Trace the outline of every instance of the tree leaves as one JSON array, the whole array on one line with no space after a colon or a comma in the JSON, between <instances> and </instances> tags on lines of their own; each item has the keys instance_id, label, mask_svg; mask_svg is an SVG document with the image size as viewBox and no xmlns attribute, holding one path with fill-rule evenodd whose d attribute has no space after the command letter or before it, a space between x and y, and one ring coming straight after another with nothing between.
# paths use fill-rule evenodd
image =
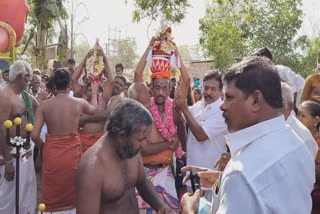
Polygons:
<instances>
[{"instance_id":1,"label":"tree leaves","mask_svg":"<svg viewBox=\"0 0 320 214\"><path fill-rule=\"evenodd\" d=\"M200 20L200 29L201 33L200 42L205 54L210 57L213 57L217 68L223 70L229 67L232 63L241 58L254 52L258 49L265 46L269 47L272 51L274 57L275 63L285 65L291 67L294 71L299 72L304 76L313 71L311 67L316 63L315 51L318 47L317 40L310 41L304 36L296 36L302 24L303 12L301 8L302 0L253 0L247 1L225 0L212 0L210 7L207 8L205 17ZM301 49L307 51L307 53L301 53ZM312 59L314 61L311 66Z\"/></svg>"},{"instance_id":2,"label":"tree leaves","mask_svg":"<svg viewBox=\"0 0 320 214\"><path fill-rule=\"evenodd\" d=\"M173 22L171 23L177 22L179 23L185 17L186 11L186 9L191 6L190 5L187 0L133 0L135 9L133 12L133 21L138 22L142 19L146 17L148 17L152 19L152 20L156 20L159 17L163 17L169 22ZM128 3L127 0L124 2Z\"/></svg>"}]
</instances>

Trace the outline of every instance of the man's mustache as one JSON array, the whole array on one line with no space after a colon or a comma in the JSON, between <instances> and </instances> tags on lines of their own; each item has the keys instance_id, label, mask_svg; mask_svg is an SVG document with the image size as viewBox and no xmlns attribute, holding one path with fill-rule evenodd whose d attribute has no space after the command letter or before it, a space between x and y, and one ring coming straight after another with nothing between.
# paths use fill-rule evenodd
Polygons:
<instances>
[{"instance_id":1,"label":"man's mustache","mask_svg":"<svg viewBox=\"0 0 320 214\"><path fill-rule=\"evenodd\" d=\"M165 99L164 96L160 95L156 97L158 98L156 99L161 98Z\"/></svg>"},{"instance_id":2,"label":"man's mustache","mask_svg":"<svg viewBox=\"0 0 320 214\"><path fill-rule=\"evenodd\" d=\"M209 98L213 99L213 97L209 95L204 95L205 100L206 99Z\"/></svg>"}]
</instances>

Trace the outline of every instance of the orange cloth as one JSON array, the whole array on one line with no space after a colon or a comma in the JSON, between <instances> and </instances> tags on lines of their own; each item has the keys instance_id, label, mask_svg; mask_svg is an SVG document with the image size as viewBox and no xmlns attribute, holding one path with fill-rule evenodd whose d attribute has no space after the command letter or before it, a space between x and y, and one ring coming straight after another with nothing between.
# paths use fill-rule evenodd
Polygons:
<instances>
[{"instance_id":1,"label":"orange cloth","mask_svg":"<svg viewBox=\"0 0 320 214\"><path fill-rule=\"evenodd\" d=\"M320 74L318 73L316 74L315 74L308 76L305 82L305 84L302 95L301 96L301 103L306 100L312 100L316 102L320 103Z\"/></svg>"},{"instance_id":2,"label":"orange cloth","mask_svg":"<svg viewBox=\"0 0 320 214\"><path fill-rule=\"evenodd\" d=\"M157 72L153 73L152 72L151 79L165 79L163 78L171 79L171 72L169 71L160 71L162 72Z\"/></svg>"},{"instance_id":3,"label":"orange cloth","mask_svg":"<svg viewBox=\"0 0 320 214\"><path fill-rule=\"evenodd\" d=\"M160 163L163 164L169 164L170 162L173 158L173 152L170 150L166 150L156 155L144 156L142 156L142 160L144 164Z\"/></svg>"},{"instance_id":4,"label":"orange cloth","mask_svg":"<svg viewBox=\"0 0 320 214\"><path fill-rule=\"evenodd\" d=\"M46 135L46 142L44 146L43 153L42 178L43 190L42 201L40 201L46 205L46 212L69 210L70 209L75 208L76 204L75 178L76 170L77 170L81 155L82 154L81 145L79 134L73 133L67 136Z\"/></svg>"},{"instance_id":5,"label":"orange cloth","mask_svg":"<svg viewBox=\"0 0 320 214\"><path fill-rule=\"evenodd\" d=\"M96 134L80 134L80 136L82 147L82 152L84 153L86 151L100 139L104 134L105 133L100 133Z\"/></svg>"}]
</instances>

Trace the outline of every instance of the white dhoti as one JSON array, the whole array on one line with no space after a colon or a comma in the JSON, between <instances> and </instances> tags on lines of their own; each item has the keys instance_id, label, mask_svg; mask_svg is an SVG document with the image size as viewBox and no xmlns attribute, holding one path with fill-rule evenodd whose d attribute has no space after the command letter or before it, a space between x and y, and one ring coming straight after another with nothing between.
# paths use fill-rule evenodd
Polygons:
<instances>
[{"instance_id":1,"label":"white dhoti","mask_svg":"<svg viewBox=\"0 0 320 214\"><path fill-rule=\"evenodd\" d=\"M36 204L36 178L34 166L33 156L32 154L25 158L20 158L20 165L19 188L19 208L20 214L32 214L35 212ZM1 173L0 181L0 214L15 214L15 209L16 175L15 173L14 180L9 182L5 180L4 176L5 172L5 165L0 166L0 175ZM14 167L16 167L16 161L14 158L13 161ZM34 145L31 141L32 151L33 152ZM3 159L3 156L0 155L0 159Z\"/></svg>"}]
</instances>

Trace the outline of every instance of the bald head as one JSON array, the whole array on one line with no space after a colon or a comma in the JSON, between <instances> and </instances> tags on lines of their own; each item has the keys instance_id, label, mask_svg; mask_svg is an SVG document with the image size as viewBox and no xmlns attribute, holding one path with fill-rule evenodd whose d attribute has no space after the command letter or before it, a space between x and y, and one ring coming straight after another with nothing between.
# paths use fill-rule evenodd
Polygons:
<instances>
[{"instance_id":1,"label":"bald head","mask_svg":"<svg viewBox=\"0 0 320 214\"><path fill-rule=\"evenodd\" d=\"M148 107L150 102L150 95L148 89L145 85L146 84L140 83L135 83L131 85L128 90L128 98L130 98L136 100L142 104L146 107Z\"/></svg>"}]
</instances>

